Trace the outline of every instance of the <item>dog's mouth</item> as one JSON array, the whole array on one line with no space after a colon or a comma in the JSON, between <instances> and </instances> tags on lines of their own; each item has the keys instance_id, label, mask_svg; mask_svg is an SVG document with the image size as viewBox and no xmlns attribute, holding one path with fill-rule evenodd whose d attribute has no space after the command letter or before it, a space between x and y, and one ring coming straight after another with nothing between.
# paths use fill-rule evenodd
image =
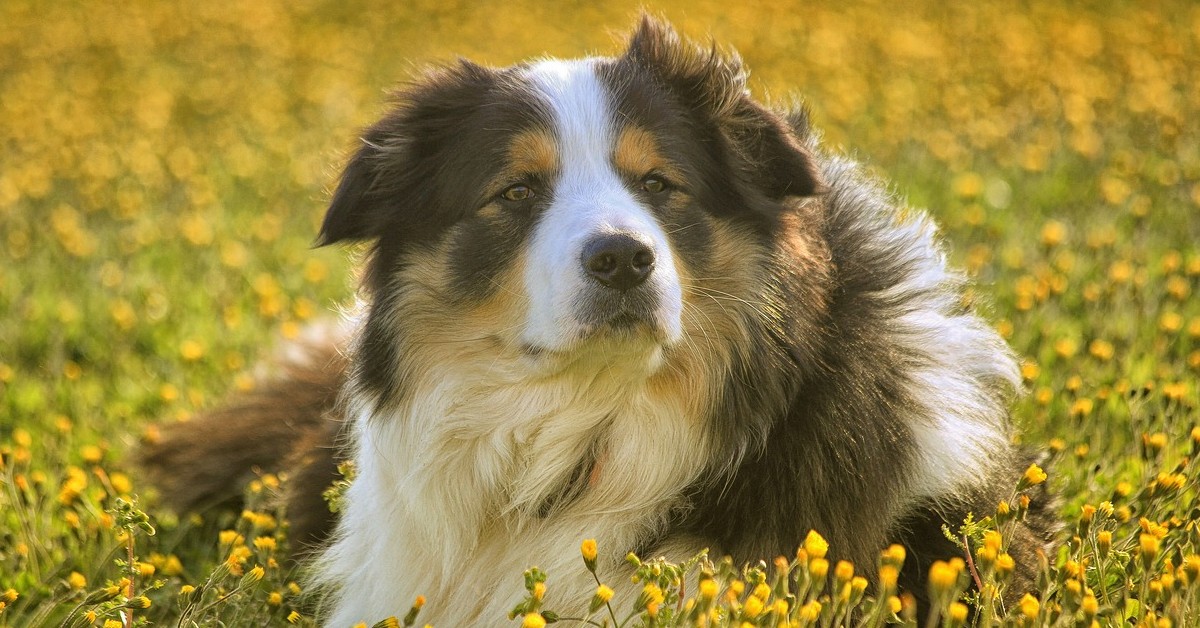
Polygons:
<instances>
[{"instance_id":1,"label":"dog's mouth","mask_svg":"<svg viewBox=\"0 0 1200 628\"><path fill-rule=\"evenodd\" d=\"M560 346L549 346L526 342L521 345L521 352L529 357L541 358L556 357L574 361L586 353L611 358L627 354L631 356L668 347L671 343L670 335L652 314L643 312L617 311L605 317L593 316L576 322L574 333L570 341Z\"/></svg>"},{"instance_id":2,"label":"dog's mouth","mask_svg":"<svg viewBox=\"0 0 1200 628\"><path fill-rule=\"evenodd\" d=\"M521 350L528 357L557 357L574 361L585 358L590 355L610 361L622 357L640 360L652 354L656 355L679 340L679 321L673 321L673 311L653 290L633 290L628 292L598 291L582 294L572 305L573 312L569 319L560 324L560 333L550 343L538 342L532 338L526 338Z\"/></svg>"},{"instance_id":3,"label":"dog's mouth","mask_svg":"<svg viewBox=\"0 0 1200 628\"><path fill-rule=\"evenodd\" d=\"M577 316L584 337L602 337L606 336L627 337L644 334L657 338L664 335L663 326L659 319L657 299L647 291L639 290L628 293L616 294L604 293L593 295L583 303L582 310Z\"/></svg>"}]
</instances>

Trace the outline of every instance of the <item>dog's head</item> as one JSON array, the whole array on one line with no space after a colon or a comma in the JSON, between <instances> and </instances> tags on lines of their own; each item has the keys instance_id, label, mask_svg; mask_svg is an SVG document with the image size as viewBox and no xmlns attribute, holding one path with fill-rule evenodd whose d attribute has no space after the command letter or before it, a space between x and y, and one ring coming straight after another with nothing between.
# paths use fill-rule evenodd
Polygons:
<instances>
[{"instance_id":1,"label":"dog's head","mask_svg":"<svg viewBox=\"0 0 1200 628\"><path fill-rule=\"evenodd\" d=\"M749 98L740 59L681 41L668 26L644 17L621 57L566 61L548 60L496 70L466 62L433 71L397 93L394 109L367 131L343 174L322 227L319 242L374 241L364 281L372 302L371 316L363 349L391 359L383 328L403 320L426 326L460 326L503 347L531 356L570 353L594 341L664 349L692 336L727 333L740 302L763 304L749 269L764 262L764 246L796 198L818 194L822 184L811 155L791 125ZM688 299L713 301L713 312L695 311L689 324Z\"/></svg>"}]
</instances>

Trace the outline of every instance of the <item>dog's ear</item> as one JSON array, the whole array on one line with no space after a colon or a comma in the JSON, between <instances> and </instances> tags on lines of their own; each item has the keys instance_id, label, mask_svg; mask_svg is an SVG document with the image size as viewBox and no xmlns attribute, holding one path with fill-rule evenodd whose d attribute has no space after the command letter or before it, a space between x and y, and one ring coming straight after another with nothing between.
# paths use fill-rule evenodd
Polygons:
<instances>
[{"instance_id":1,"label":"dog's ear","mask_svg":"<svg viewBox=\"0 0 1200 628\"><path fill-rule=\"evenodd\" d=\"M378 124L362 137L360 146L350 159L342 173L329 205L316 242L317 246L324 246L344 241L356 241L370 239L377 236L388 214L386 201L379 192L379 181L384 150L379 142L382 138Z\"/></svg>"},{"instance_id":2,"label":"dog's ear","mask_svg":"<svg viewBox=\"0 0 1200 628\"><path fill-rule=\"evenodd\" d=\"M429 186L440 166L435 146L459 132L462 122L496 80L495 71L461 59L457 64L432 69L419 79L392 94L393 106L388 114L365 131L360 144L343 171L325 216L316 244L322 246L344 241L375 240L386 234L402 239L435 228L439 221L450 217L437 215Z\"/></svg>"},{"instance_id":3,"label":"dog's ear","mask_svg":"<svg viewBox=\"0 0 1200 628\"><path fill-rule=\"evenodd\" d=\"M702 115L717 128L723 138L735 172L739 172L758 190L775 201L790 196L811 196L823 192L824 185L811 153L784 118L750 99L746 83L748 74L736 52L723 53L713 45L706 49L682 40L670 25L644 14L630 41L623 58L652 74L660 83L677 95L684 104Z\"/></svg>"}]
</instances>

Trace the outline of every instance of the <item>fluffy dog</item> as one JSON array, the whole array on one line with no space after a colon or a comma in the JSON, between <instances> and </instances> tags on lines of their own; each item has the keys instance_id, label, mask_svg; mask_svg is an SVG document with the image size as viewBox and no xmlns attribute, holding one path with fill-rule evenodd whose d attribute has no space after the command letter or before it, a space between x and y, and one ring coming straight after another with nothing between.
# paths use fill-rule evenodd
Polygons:
<instances>
[{"instance_id":1,"label":"fluffy dog","mask_svg":"<svg viewBox=\"0 0 1200 628\"><path fill-rule=\"evenodd\" d=\"M971 513L991 513L1029 462L1012 447L1007 404L1020 382L1014 358L999 336L962 303L963 276L948 269L927 217L899 211L894 200L852 162L823 152L803 112L774 111L750 99L739 57L683 42L664 24L644 18L619 57L537 61L498 70L464 62L430 71L396 93L392 111L366 131L340 179L319 236L320 244L369 241L359 304L336 331L287 363L281 376L202 418L167 429L147 457L171 499L186 508L224 496L251 467L288 470L294 537L316 545L315 578L331 592L328 625L343 626L402 613L418 593L429 598L422 616L443 626L499 624L521 593L520 570L536 562L553 575L556 591L587 592L577 560L580 539L595 538L604 550L600 568L611 575L627 549L681 558L706 547L742 562L792 553L811 528L826 536L833 556L872 566L881 548L898 541L910 549L902 581L920 596L929 563L958 553L940 531ZM1014 590L1028 583L1052 528L1036 505L1011 542L1019 566ZM319 497L341 456L355 460L358 472L336 523Z\"/></svg>"}]
</instances>

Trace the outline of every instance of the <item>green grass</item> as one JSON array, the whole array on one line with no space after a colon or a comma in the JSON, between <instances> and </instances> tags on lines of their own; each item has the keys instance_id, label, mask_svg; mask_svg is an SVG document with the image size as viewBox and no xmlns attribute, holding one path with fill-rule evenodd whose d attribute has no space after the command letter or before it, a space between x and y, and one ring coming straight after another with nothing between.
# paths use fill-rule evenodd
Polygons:
<instances>
[{"instance_id":1,"label":"green grass","mask_svg":"<svg viewBox=\"0 0 1200 628\"><path fill-rule=\"evenodd\" d=\"M286 569L273 563L287 530L267 506L271 477L253 498L249 512L178 517L164 510L128 463L145 428L210 405L241 384L269 341L289 335L351 294L344 251L310 249L336 169L360 128L380 113L385 89L427 61L464 56L501 65L534 55L616 51L612 34L630 27L638 3L369 3L274 1L203 3L189 9L158 2L106 3L5 1L0 8L0 262L0 625L103 624L129 617L158 624L282 624L313 621ZM1048 561L1037 605L992 609L994 621L1031 625L1132 622L1184 626L1200 623L1200 522L1196 468L1200 327L1200 10L1187 2L956 3L814 2L794 6L691 2L658 7L685 32L736 46L752 68L755 93L776 103L804 97L831 146L863 158L915 206L929 208L941 224L953 259L976 277L978 300L1024 359L1029 394L1013 409L1026 445L1051 452L1049 483L1063 495L1064 549ZM780 585L773 571L744 573L719 563L705 568L720 586L711 603L697 592L695 572L684 578L694 605L715 604L729 623L770 624ZM828 623L845 614L836 565L818 593L809 554L789 563L793 619L822 602L816 621ZM633 620L666 624L687 615L667 566L642 574L661 590L662 613ZM891 617L890 593L867 588L856 603L882 620ZM983 535L994 521L970 529L981 578L991 581ZM156 532L152 537L117 500L134 496ZM943 620L966 575L961 569L945 582ZM758 603L749 600L763 582L773 589Z\"/></svg>"}]
</instances>

